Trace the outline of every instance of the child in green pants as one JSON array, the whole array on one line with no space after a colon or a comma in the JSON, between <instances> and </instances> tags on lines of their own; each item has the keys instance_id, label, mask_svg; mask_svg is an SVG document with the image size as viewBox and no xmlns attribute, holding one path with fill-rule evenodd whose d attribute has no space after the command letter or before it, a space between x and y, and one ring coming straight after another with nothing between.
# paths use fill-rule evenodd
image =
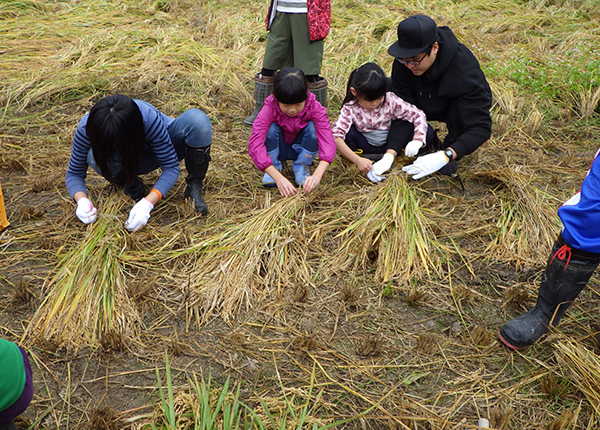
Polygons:
<instances>
[{"instance_id":1,"label":"child in green pants","mask_svg":"<svg viewBox=\"0 0 600 430\"><path fill-rule=\"evenodd\" d=\"M331 13L330 0L271 0L269 11L266 21L266 26L269 31L266 49L261 72L255 75L255 86L254 97L256 102L254 110L250 116L243 121L248 125L252 125L263 105L265 100L272 92L274 74L279 68L294 67L301 69L307 78L309 91L314 93L318 101L325 107L327 96L327 80L319 74L321 73L324 39L329 34Z\"/></svg>"}]
</instances>

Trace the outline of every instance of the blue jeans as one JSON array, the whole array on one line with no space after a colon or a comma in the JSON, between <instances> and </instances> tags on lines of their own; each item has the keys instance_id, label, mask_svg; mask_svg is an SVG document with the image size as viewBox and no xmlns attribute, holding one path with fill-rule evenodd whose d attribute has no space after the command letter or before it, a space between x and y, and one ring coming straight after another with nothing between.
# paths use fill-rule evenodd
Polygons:
<instances>
[{"instance_id":1,"label":"blue jeans","mask_svg":"<svg viewBox=\"0 0 600 430\"><path fill-rule=\"evenodd\" d=\"M168 134L177 154L178 161L181 161L185 155L185 147L202 148L210 146L212 138L212 126L209 118L205 113L198 109L193 108L186 111L172 122L167 128ZM159 163L151 148L147 147L141 157L138 167L138 174L146 174L159 168ZM121 154L115 153L113 159L108 162L108 167L111 174L116 175L122 168ZM87 162L97 173L102 174L95 160L91 148L87 156Z\"/></svg>"},{"instance_id":2,"label":"blue jeans","mask_svg":"<svg viewBox=\"0 0 600 430\"><path fill-rule=\"evenodd\" d=\"M315 128L313 121L309 121L307 125L301 130L291 144L285 144L283 137L283 133L279 125L275 123L272 123L268 131L265 142L267 153L279 148L279 154L278 158L280 161L295 160L298 158L298 153L291 147L294 145L299 145L306 150L310 152L314 152L318 151L318 141Z\"/></svg>"}]
</instances>

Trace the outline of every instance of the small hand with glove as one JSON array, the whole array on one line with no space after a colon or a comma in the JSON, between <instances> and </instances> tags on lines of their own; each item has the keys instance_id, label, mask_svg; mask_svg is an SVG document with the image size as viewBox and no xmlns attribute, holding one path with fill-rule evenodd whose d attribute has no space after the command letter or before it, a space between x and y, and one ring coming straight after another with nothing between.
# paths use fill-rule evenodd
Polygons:
<instances>
[{"instance_id":1,"label":"small hand with glove","mask_svg":"<svg viewBox=\"0 0 600 430\"><path fill-rule=\"evenodd\" d=\"M130 212L129 217L125 225L126 228L131 231L136 231L146 225L150 215L151 210L154 208L154 204L146 198L142 198L139 202L134 205ZM89 224L97 220L97 210L89 199L82 193L83 197L78 197L77 204L76 215L83 224Z\"/></svg>"},{"instance_id":2,"label":"small hand with glove","mask_svg":"<svg viewBox=\"0 0 600 430\"><path fill-rule=\"evenodd\" d=\"M148 220L150 217L150 213L154 206L152 202L146 198L143 198L135 204L131 210L127 221L125 224L125 226L128 230L133 232L138 230L147 224Z\"/></svg>"},{"instance_id":3,"label":"small hand with glove","mask_svg":"<svg viewBox=\"0 0 600 430\"><path fill-rule=\"evenodd\" d=\"M367 173L367 177L373 182L381 182L384 178L383 173L387 172L391 167L394 161L395 157L392 153L385 153L382 158L382 159L373 164L371 170Z\"/></svg>"},{"instance_id":4,"label":"small hand with glove","mask_svg":"<svg viewBox=\"0 0 600 430\"><path fill-rule=\"evenodd\" d=\"M411 158L416 156L421 148L425 146L425 142L424 142L417 140L411 140L406 146L404 150L407 157L411 157Z\"/></svg>"},{"instance_id":5,"label":"small hand with glove","mask_svg":"<svg viewBox=\"0 0 600 430\"><path fill-rule=\"evenodd\" d=\"M451 160L450 155L450 151L454 157L454 152L450 149L444 150L442 150L416 158L413 164L404 167L401 169L415 180L417 180L437 171L448 164Z\"/></svg>"},{"instance_id":6,"label":"small hand with glove","mask_svg":"<svg viewBox=\"0 0 600 430\"><path fill-rule=\"evenodd\" d=\"M85 224L89 224L97 220L97 210L94 206L92 202L86 197L82 197L77 201L76 216Z\"/></svg>"}]
</instances>

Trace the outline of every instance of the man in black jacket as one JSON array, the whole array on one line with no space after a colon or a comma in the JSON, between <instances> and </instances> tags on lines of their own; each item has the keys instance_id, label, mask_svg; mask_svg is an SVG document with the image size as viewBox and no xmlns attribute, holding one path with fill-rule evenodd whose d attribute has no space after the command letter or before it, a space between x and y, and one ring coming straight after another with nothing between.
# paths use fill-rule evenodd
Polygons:
<instances>
[{"instance_id":1,"label":"man in black jacket","mask_svg":"<svg viewBox=\"0 0 600 430\"><path fill-rule=\"evenodd\" d=\"M388 48L388 53L395 57L392 70L392 82L393 90L399 97L423 110L429 120L445 122L449 132L441 145L434 131L429 129L427 146L421 149L420 154L428 152L433 148L439 151L420 156L410 165L403 167L404 171L415 179L419 179L437 171L449 175L456 171L456 161L473 152L490 137L492 123L490 113L492 98L490 87L477 60L469 49L459 42L451 30L446 26L438 27L432 18L422 15L416 15L403 20L398 27L398 41ZM396 138L408 141L404 134L411 134L410 124L396 120L391 126L390 135Z\"/></svg>"}]
</instances>

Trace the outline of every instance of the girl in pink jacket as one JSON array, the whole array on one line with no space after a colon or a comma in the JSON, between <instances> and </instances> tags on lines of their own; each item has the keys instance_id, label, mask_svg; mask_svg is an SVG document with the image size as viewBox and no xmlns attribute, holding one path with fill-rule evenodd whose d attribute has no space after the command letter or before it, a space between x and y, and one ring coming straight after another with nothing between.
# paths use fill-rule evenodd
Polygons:
<instances>
[{"instance_id":1,"label":"girl in pink jacket","mask_svg":"<svg viewBox=\"0 0 600 430\"><path fill-rule=\"evenodd\" d=\"M265 173L261 182L267 186L277 186L282 196L291 196L297 192L296 187L281 173L283 161L293 160L293 170L296 184L302 187L307 194L317 187L328 166L334 160L336 148L326 109L316 100L315 95L308 91L307 81L303 72L297 68L284 68L275 75L273 86L273 94L266 99L263 107L254 122L249 142L248 152L257 167ZM317 154L319 155L319 162L312 175L308 168Z\"/></svg>"}]
</instances>

